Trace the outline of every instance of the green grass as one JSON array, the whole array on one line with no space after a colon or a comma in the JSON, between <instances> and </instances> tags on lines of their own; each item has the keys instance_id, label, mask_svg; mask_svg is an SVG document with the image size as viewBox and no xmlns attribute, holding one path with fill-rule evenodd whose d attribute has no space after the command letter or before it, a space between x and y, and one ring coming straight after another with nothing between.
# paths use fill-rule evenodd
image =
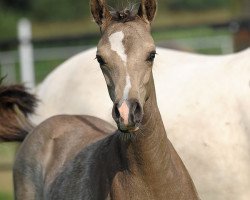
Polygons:
<instances>
[{"instance_id":1,"label":"green grass","mask_svg":"<svg viewBox=\"0 0 250 200\"><path fill-rule=\"evenodd\" d=\"M13 158L15 154L17 146L17 144L13 143L0 143L0 165L4 163L11 163L9 164L13 163Z\"/></svg>"},{"instance_id":2,"label":"green grass","mask_svg":"<svg viewBox=\"0 0 250 200\"><path fill-rule=\"evenodd\" d=\"M0 192L0 200L13 200L13 195L10 193Z\"/></svg>"},{"instance_id":3,"label":"green grass","mask_svg":"<svg viewBox=\"0 0 250 200\"><path fill-rule=\"evenodd\" d=\"M18 145L19 144L11 143L0 143L0 200L12 200L13 198L13 192L12 173L12 167L15 155L16 149Z\"/></svg>"},{"instance_id":4,"label":"green grass","mask_svg":"<svg viewBox=\"0 0 250 200\"><path fill-rule=\"evenodd\" d=\"M235 14L230 11L232 10L226 9L212 9L214 10L200 11L178 11L180 12L175 11L175 12L171 11L165 12L161 12L157 13L155 20L153 24L153 27L162 27L167 26L165 27L172 26L188 26L206 24L214 23L218 23L228 21L234 17L235 17Z\"/></svg>"},{"instance_id":5,"label":"green grass","mask_svg":"<svg viewBox=\"0 0 250 200\"><path fill-rule=\"evenodd\" d=\"M44 78L54 69L64 61L62 60L53 60L49 61L44 61L36 62L35 65L35 76L36 84L37 84L43 81ZM16 74L16 78L17 82L21 82L20 67L19 63L18 62L15 66ZM0 76L1 78L1 73Z\"/></svg>"},{"instance_id":6,"label":"green grass","mask_svg":"<svg viewBox=\"0 0 250 200\"><path fill-rule=\"evenodd\" d=\"M98 27L97 26L91 19L92 18L86 18L88 19L69 21L61 21L41 22L37 22L35 21L31 24L33 24L33 30L32 28L34 38L48 38L62 36L73 35L77 35L82 34L91 33L99 31Z\"/></svg>"},{"instance_id":7,"label":"green grass","mask_svg":"<svg viewBox=\"0 0 250 200\"><path fill-rule=\"evenodd\" d=\"M40 83L53 69L63 62L62 60L51 60L53 61L37 62L35 65L36 77L35 75L36 83Z\"/></svg>"},{"instance_id":8,"label":"green grass","mask_svg":"<svg viewBox=\"0 0 250 200\"><path fill-rule=\"evenodd\" d=\"M187 38L191 38L207 36L226 35L230 34L229 33L227 29L223 29L217 30L207 27L203 26L205 27L192 28L180 29L172 29L170 30L166 29L162 31L153 31L152 34L156 42L157 41L168 40L172 39Z\"/></svg>"}]
</instances>

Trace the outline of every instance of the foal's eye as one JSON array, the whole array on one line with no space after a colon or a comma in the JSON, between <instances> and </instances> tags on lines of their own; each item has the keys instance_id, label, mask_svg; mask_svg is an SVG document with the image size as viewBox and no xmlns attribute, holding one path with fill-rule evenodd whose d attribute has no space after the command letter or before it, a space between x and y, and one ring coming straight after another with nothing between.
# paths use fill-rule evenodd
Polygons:
<instances>
[{"instance_id":1,"label":"foal's eye","mask_svg":"<svg viewBox=\"0 0 250 200\"><path fill-rule=\"evenodd\" d=\"M97 55L96 58L100 65L105 65L106 64L104 60L101 56Z\"/></svg>"},{"instance_id":2,"label":"foal's eye","mask_svg":"<svg viewBox=\"0 0 250 200\"><path fill-rule=\"evenodd\" d=\"M156 53L155 51L152 51L149 55L147 59L147 61L152 62L154 61Z\"/></svg>"}]
</instances>

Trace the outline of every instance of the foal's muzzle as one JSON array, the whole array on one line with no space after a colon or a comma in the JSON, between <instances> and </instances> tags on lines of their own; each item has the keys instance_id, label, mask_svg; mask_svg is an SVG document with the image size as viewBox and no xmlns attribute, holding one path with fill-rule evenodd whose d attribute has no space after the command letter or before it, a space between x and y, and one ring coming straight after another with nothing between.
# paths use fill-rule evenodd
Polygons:
<instances>
[{"instance_id":1,"label":"foal's muzzle","mask_svg":"<svg viewBox=\"0 0 250 200\"><path fill-rule=\"evenodd\" d=\"M134 99L129 99L131 100L124 100L117 102L119 103L114 103L113 109L112 111L112 115L116 123L117 123L118 129L122 131L123 132L133 132L137 130L138 130L142 120L143 114L143 110L138 100Z\"/></svg>"}]
</instances>

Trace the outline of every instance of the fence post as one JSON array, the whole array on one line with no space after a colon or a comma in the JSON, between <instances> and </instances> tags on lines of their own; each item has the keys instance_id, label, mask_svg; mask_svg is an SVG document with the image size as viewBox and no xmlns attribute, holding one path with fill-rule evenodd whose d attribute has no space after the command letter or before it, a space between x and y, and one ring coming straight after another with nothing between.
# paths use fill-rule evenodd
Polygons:
<instances>
[{"instance_id":1,"label":"fence post","mask_svg":"<svg viewBox=\"0 0 250 200\"><path fill-rule=\"evenodd\" d=\"M34 66L33 49L31 41L32 37L31 24L29 20L24 18L18 21L18 29L19 47L19 56L21 68L21 78L22 82L26 84L26 86L32 89L35 87Z\"/></svg>"}]
</instances>

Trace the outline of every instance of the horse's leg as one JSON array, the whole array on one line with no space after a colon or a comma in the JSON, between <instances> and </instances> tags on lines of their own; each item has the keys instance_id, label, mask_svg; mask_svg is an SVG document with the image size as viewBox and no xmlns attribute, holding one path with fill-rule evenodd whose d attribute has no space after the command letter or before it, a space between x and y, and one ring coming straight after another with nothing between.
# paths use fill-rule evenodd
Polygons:
<instances>
[{"instance_id":1,"label":"horse's leg","mask_svg":"<svg viewBox=\"0 0 250 200\"><path fill-rule=\"evenodd\" d=\"M41 170L37 169L37 167L28 165L25 162L25 160L18 160L21 162L16 162L14 166L13 174L14 184L14 192L15 200L43 200L43 182Z\"/></svg>"},{"instance_id":2,"label":"horse's leg","mask_svg":"<svg viewBox=\"0 0 250 200\"><path fill-rule=\"evenodd\" d=\"M35 191L34 185L25 177L14 175L14 190L15 200L22 200L26 199L29 200L33 200L37 199L34 197L36 196Z\"/></svg>"}]
</instances>

